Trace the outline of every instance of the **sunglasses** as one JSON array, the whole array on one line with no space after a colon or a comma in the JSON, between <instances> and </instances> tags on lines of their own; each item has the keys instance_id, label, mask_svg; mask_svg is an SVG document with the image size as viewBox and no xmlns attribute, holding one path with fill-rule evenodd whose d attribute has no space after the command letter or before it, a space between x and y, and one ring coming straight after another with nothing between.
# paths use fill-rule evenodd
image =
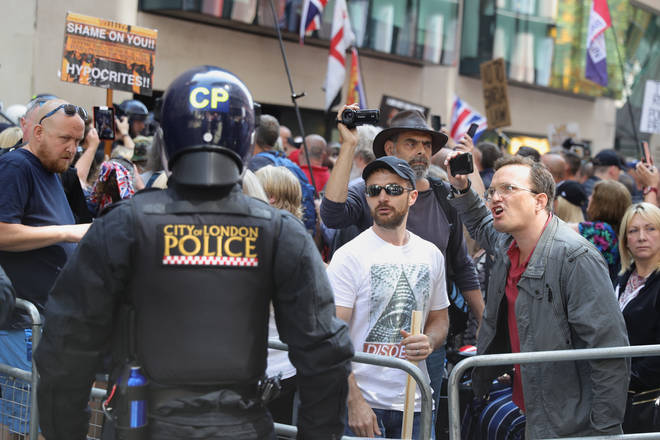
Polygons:
<instances>
[{"instance_id":1,"label":"sunglasses","mask_svg":"<svg viewBox=\"0 0 660 440\"><path fill-rule=\"evenodd\" d=\"M387 195L393 196L397 196L401 195L405 191L412 191L414 188L405 188L398 184L392 183L383 186L377 185L369 185L366 189L366 195L369 197L376 197L380 195L382 189L384 189Z\"/></svg>"},{"instance_id":2,"label":"sunglasses","mask_svg":"<svg viewBox=\"0 0 660 440\"><path fill-rule=\"evenodd\" d=\"M67 116L73 116L77 113L81 117L84 122L87 122L88 118L88 114L84 108L77 106L73 104L62 104L57 107L44 115L38 122L39 126L43 120L51 116L62 108Z\"/></svg>"}]
</instances>

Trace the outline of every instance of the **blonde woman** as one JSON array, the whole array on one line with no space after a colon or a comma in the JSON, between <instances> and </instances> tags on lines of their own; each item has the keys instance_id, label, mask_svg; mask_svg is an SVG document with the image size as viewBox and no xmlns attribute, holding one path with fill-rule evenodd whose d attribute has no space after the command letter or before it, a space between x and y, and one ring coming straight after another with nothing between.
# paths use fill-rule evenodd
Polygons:
<instances>
[{"instance_id":1,"label":"blonde woman","mask_svg":"<svg viewBox=\"0 0 660 440\"><path fill-rule=\"evenodd\" d=\"M302 203L302 193L299 181L286 167L281 166L277 167L269 165L258 169L255 174L262 187L271 206L288 211L301 220L303 216ZM287 424L296 424L294 406L294 401L297 389L296 382L296 370L289 360L286 351L268 349L268 363L266 373L268 377L280 376L282 388L279 397L268 403L268 408L275 422ZM269 321L269 339L280 339L276 326L272 306Z\"/></svg>"},{"instance_id":2,"label":"blonde woman","mask_svg":"<svg viewBox=\"0 0 660 440\"><path fill-rule=\"evenodd\" d=\"M269 165L259 169L255 173L267 195L268 201L272 206L288 211L301 220L303 215L302 204L302 191L298 180L293 173L283 166L273 166Z\"/></svg>"},{"instance_id":3,"label":"blonde woman","mask_svg":"<svg viewBox=\"0 0 660 440\"><path fill-rule=\"evenodd\" d=\"M647 345L660 344L660 209L653 204L644 202L633 205L626 212L622 219L619 236L622 273L618 280L615 290L626 325L630 345ZM629 387L629 403L623 425L625 433L648 432L660 430L660 424L653 425L652 421L636 413L641 407L632 403L660 399L660 357L632 357L631 366L631 377Z\"/></svg>"}]
</instances>

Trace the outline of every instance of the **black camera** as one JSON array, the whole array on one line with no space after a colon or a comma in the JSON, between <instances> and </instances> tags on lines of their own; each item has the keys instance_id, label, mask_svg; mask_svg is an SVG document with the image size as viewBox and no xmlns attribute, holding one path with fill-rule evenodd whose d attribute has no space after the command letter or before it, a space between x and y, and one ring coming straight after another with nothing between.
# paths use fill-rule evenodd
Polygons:
<instances>
[{"instance_id":1,"label":"black camera","mask_svg":"<svg viewBox=\"0 0 660 440\"><path fill-rule=\"evenodd\" d=\"M456 156L449 160L449 164L451 169L452 176L461 175L467 175L471 174L474 170L473 158L470 153L463 153Z\"/></svg>"},{"instance_id":2,"label":"black camera","mask_svg":"<svg viewBox=\"0 0 660 440\"><path fill-rule=\"evenodd\" d=\"M340 122L346 126L351 129L359 125L363 125L368 124L374 125L378 123L380 114L379 110L369 109L361 110L345 109L342 113Z\"/></svg>"}]
</instances>

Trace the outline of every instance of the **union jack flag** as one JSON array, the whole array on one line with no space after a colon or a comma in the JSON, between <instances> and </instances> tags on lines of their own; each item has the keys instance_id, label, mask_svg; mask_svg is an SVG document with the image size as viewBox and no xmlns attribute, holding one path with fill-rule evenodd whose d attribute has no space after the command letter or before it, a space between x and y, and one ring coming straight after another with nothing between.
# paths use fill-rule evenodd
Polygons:
<instances>
[{"instance_id":1,"label":"union jack flag","mask_svg":"<svg viewBox=\"0 0 660 440\"><path fill-rule=\"evenodd\" d=\"M478 139L487 128L487 122L486 118L471 108L468 104L457 97L455 97L454 103L452 109L451 124L450 137L457 142L466 134L471 124L476 122L479 126L473 138L473 143L476 143Z\"/></svg>"},{"instance_id":2,"label":"union jack flag","mask_svg":"<svg viewBox=\"0 0 660 440\"><path fill-rule=\"evenodd\" d=\"M302 45L305 35L311 33L312 31L320 29L320 19L324 8L327 4L328 0L304 0L301 17L300 30L299 32L300 36L300 42Z\"/></svg>"}]
</instances>

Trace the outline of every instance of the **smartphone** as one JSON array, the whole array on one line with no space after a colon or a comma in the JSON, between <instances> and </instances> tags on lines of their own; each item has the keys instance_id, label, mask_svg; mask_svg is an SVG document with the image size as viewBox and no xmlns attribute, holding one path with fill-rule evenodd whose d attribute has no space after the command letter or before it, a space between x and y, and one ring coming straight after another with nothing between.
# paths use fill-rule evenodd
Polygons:
<instances>
[{"instance_id":1,"label":"smartphone","mask_svg":"<svg viewBox=\"0 0 660 440\"><path fill-rule=\"evenodd\" d=\"M473 138L478 128L478 124L474 123L472 123L469 128L467 132L467 135L471 138Z\"/></svg>"},{"instance_id":2,"label":"smartphone","mask_svg":"<svg viewBox=\"0 0 660 440\"><path fill-rule=\"evenodd\" d=\"M95 127L99 136L99 139L104 140L115 140L115 115L113 107L101 106L94 106L93 109Z\"/></svg>"},{"instance_id":3,"label":"smartphone","mask_svg":"<svg viewBox=\"0 0 660 440\"><path fill-rule=\"evenodd\" d=\"M456 156L449 161L452 176L461 175L466 175L470 174L474 171L473 156L469 153L463 153Z\"/></svg>"},{"instance_id":4,"label":"smartphone","mask_svg":"<svg viewBox=\"0 0 660 440\"><path fill-rule=\"evenodd\" d=\"M440 115L432 115L431 118L431 123L433 130L438 131L442 128L441 117Z\"/></svg>"},{"instance_id":5,"label":"smartphone","mask_svg":"<svg viewBox=\"0 0 660 440\"><path fill-rule=\"evenodd\" d=\"M641 145L642 143L643 156L642 160L647 163L647 164L652 165L654 164L652 156L649 149L648 142L642 140Z\"/></svg>"}]
</instances>

